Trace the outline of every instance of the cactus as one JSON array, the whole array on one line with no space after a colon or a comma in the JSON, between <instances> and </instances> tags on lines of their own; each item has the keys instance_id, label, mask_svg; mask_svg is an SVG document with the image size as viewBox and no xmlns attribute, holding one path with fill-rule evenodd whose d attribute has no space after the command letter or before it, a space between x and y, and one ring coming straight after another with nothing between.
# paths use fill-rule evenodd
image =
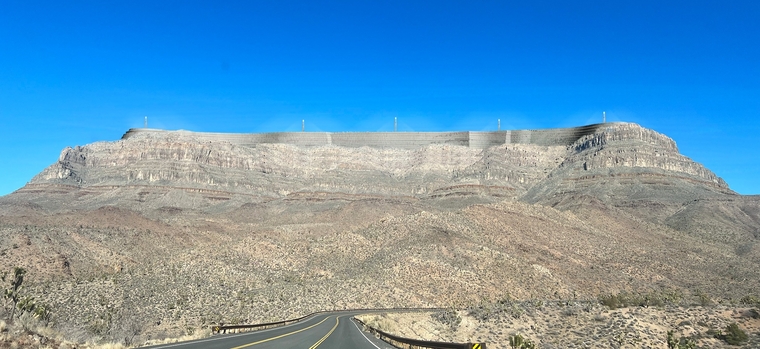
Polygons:
<instances>
[{"instance_id":1,"label":"cactus","mask_svg":"<svg viewBox=\"0 0 760 349\"><path fill-rule=\"evenodd\" d=\"M13 321L15 314L16 307L19 305L20 297L20 293L22 289L22 285L24 277L26 273L26 269L19 267L15 267L13 271L13 277L10 281L10 287L4 290L4 297L9 300L13 305L11 310L10 319L11 323ZM2 281L6 283L6 277L7 273L3 273L2 277Z\"/></svg>"}]
</instances>

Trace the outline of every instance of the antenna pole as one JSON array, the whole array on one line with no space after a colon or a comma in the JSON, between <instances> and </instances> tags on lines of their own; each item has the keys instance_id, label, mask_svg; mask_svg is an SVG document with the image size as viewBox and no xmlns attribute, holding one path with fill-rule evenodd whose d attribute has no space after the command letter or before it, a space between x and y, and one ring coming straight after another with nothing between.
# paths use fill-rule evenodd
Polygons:
<instances>
[{"instance_id":1,"label":"antenna pole","mask_svg":"<svg viewBox=\"0 0 760 349\"><path fill-rule=\"evenodd\" d=\"M606 123L606 111L603 111L603 123Z\"/></svg>"},{"instance_id":2,"label":"antenna pole","mask_svg":"<svg viewBox=\"0 0 760 349\"><path fill-rule=\"evenodd\" d=\"M394 117L394 132L397 132L397 117Z\"/></svg>"},{"instance_id":3,"label":"antenna pole","mask_svg":"<svg viewBox=\"0 0 760 349\"><path fill-rule=\"evenodd\" d=\"M302 132L305 132L305 120L302 120Z\"/></svg>"},{"instance_id":4,"label":"antenna pole","mask_svg":"<svg viewBox=\"0 0 760 349\"><path fill-rule=\"evenodd\" d=\"M148 128L148 118L146 115L144 118L144 128Z\"/></svg>"},{"instance_id":5,"label":"antenna pole","mask_svg":"<svg viewBox=\"0 0 760 349\"><path fill-rule=\"evenodd\" d=\"M497 125L498 123L497 130L498 131L500 131L500 119L497 119Z\"/></svg>"}]
</instances>

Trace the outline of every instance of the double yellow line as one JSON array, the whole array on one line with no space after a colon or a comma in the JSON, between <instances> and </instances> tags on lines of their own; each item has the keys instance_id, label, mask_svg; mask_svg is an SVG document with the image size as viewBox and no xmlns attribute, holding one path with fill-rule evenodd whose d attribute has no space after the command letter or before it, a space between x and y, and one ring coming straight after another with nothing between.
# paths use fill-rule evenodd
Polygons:
<instances>
[{"instance_id":1,"label":"double yellow line","mask_svg":"<svg viewBox=\"0 0 760 349\"><path fill-rule=\"evenodd\" d=\"M315 324L305 328L277 336L251 343L246 344L232 348L230 349L240 349L271 341L278 339L298 333L312 328L317 326L326 321L330 317L326 317L326 318L319 322ZM321 344L334 332L337 327L339 323L339 317L336 317L336 323L331 330L316 343L308 349L315 349Z\"/></svg>"},{"instance_id":2,"label":"double yellow line","mask_svg":"<svg viewBox=\"0 0 760 349\"><path fill-rule=\"evenodd\" d=\"M339 324L339 317L336 317L336 323L330 331L317 342L308 349L314 349L318 347L321 344L332 334Z\"/></svg>"}]
</instances>

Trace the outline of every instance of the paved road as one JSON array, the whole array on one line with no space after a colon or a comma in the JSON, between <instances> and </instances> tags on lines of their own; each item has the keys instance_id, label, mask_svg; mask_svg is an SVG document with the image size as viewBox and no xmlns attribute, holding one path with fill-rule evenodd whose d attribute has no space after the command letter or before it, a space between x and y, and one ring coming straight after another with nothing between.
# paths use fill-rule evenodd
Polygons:
<instances>
[{"instance_id":1,"label":"paved road","mask_svg":"<svg viewBox=\"0 0 760 349\"><path fill-rule=\"evenodd\" d=\"M255 349L292 348L315 349L392 349L393 347L368 333L361 331L359 326L352 320L352 316L367 312L336 312L316 315L299 322L285 326L264 330L238 334L216 335L206 339L149 347L150 348L193 349L239 349L248 348Z\"/></svg>"}]
</instances>

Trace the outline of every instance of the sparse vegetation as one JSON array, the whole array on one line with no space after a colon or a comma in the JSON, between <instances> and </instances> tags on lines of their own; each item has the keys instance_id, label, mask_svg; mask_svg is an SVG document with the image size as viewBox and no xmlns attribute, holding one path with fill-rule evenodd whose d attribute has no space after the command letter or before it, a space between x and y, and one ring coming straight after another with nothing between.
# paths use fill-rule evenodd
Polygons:
<instances>
[{"instance_id":1,"label":"sparse vegetation","mask_svg":"<svg viewBox=\"0 0 760 349\"><path fill-rule=\"evenodd\" d=\"M751 295L746 295L740 299L740 304L751 305L760 305L760 300L757 296Z\"/></svg>"},{"instance_id":2,"label":"sparse vegetation","mask_svg":"<svg viewBox=\"0 0 760 349\"><path fill-rule=\"evenodd\" d=\"M705 293L700 291L698 291L694 293L695 298L696 296L697 303L698 305L705 306L709 306L714 304L714 303L711 297Z\"/></svg>"},{"instance_id":3,"label":"sparse vegetation","mask_svg":"<svg viewBox=\"0 0 760 349\"><path fill-rule=\"evenodd\" d=\"M730 345L738 346L743 344L749 340L749 338L745 331L740 328L736 322L730 324L725 328L725 332L713 330L708 333L713 335L714 337L724 341Z\"/></svg>"},{"instance_id":4,"label":"sparse vegetation","mask_svg":"<svg viewBox=\"0 0 760 349\"><path fill-rule=\"evenodd\" d=\"M510 347L514 349L536 349L536 346L531 340L524 337L520 334L516 334L509 337Z\"/></svg>"},{"instance_id":5,"label":"sparse vegetation","mask_svg":"<svg viewBox=\"0 0 760 349\"><path fill-rule=\"evenodd\" d=\"M378 315L375 320L396 328L391 333L405 337L448 342L464 342L471 341L486 342L489 347L509 347L511 339L518 333L525 339L530 339L536 347L549 348L586 348L603 349L616 347L655 348L667 344L669 349L694 349L704 347L714 337L723 339L730 333L737 333L735 329L729 330L726 324L738 315L744 317L739 326L747 326L743 330L755 332L760 330L760 322L745 316L747 308L730 308L720 305L705 307L693 305L665 305L661 307L631 307L612 310L598 303L574 300L548 302L538 307L535 301L512 301L526 310L520 319L495 314L486 320L479 320L459 310L463 324L452 330L441 326L439 311L425 314L405 313L393 313ZM753 348L760 345L760 338L753 335L742 345ZM577 313L570 318L563 314L570 307L577 309ZM666 332L656 330L663 327L674 329ZM712 328L724 328L724 331L710 330Z\"/></svg>"},{"instance_id":6,"label":"sparse vegetation","mask_svg":"<svg viewBox=\"0 0 760 349\"><path fill-rule=\"evenodd\" d=\"M760 319L760 310L753 308L754 309L749 309L747 313L748 313L749 317L750 317L753 319Z\"/></svg>"},{"instance_id":7,"label":"sparse vegetation","mask_svg":"<svg viewBox=\"0 0 760 349\"><path fill-rule=\"evenodd\" d=\"M673 331L667 331L667 344L669 349L696 349L696 341L690 338L682 337L676 338Z\"/></svg>"},{"instance_id":8,"label":"sparse vegetation","mask_svg":"<svg viewBox=\"0 0 760 349\"><path fill-rule=\"evenodd\" d=\"M458 327L462 320L458 313L455 309L447 309L431 314L432 318L454 330Z\"/></svg>"},{"instance_id":9,"label":"sparse vegetation","mask_svg":"<svg viewBox=\"0 0 760 349\"><path fill-rule=\"evenodd\" d=\"M8 273L4 272L0 278L4 284L9 282L8 288L4 288L4 296L6 308L10 304L10 317L7 319L11 322L14 322L14 317L20 301L22 299L21 292L23 288L22 284L26 273L26 269L19 267L14 267L12 277L7 279Z\"/></svg>"},{"instance_id":10,"label":"sparse vegetation","mask_svg":"<svg viewBox=\"0 0 760 349\"><path fill-rule=\"evenodd\" d=\"M468 315L480 320L481 321L485 321L496 317L507 316L515 318L519 318L525 313L525 308L521 302L516 302L510 295L506 295L496 301L482 300L476 305L467 308ZM539 306L544 305L541 302Z\"/></svg>"},{"instance_id":11,"label":"sparse vegetation","mask_svg":"<svg viewBox=\"0 0 760 349\"><path fill-rule=\"evenodd\" d=\"M651 292L644 294L623 292L616 294L601 295L599 298L600 303L611 309L614 309L635 306L647 307L652 306L662 306L668 304L677 304L684 298L681 292L677 290L664 290L666 291L655 292Z\"/></svg>"},{"instance_id":12,"label":"sparse vegetation","mask_svg":"<svg viewBox=\"0 0 760 349\"><path fill-rule=\"evenodd\" d=\"M40 322L46 326L50 323L52 315L50 307L44 304L38 303L36 299L30 295L24 293L24 285L23 287L24 277L27 272L24 268L18 267L14 267L12 277L8 278L8 273L4 272L0 278L3 283L8 283L8 287L3 290L4 300L5 312L9 314L8 320L12 323L16 319L26 315ZM11 308L9 312L7 308Z\"/></svg>"},{"instance_id":13,"label":"sparse vegetation","mask_svg":"<svg viewBox=\"0 0 760 349\"><path fill-rule=\"evenodd\" d=\"M359 317L364 322L366 326L388 333L392 333L397 330L395 322L388 320L385 316L381 315L367 315Z\"/></svg>"}]
</instances>

